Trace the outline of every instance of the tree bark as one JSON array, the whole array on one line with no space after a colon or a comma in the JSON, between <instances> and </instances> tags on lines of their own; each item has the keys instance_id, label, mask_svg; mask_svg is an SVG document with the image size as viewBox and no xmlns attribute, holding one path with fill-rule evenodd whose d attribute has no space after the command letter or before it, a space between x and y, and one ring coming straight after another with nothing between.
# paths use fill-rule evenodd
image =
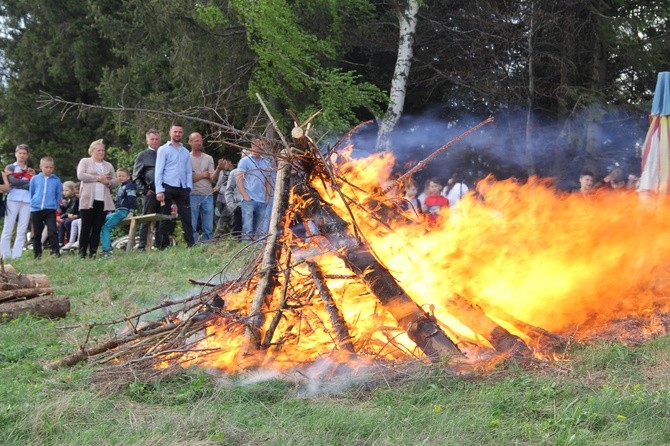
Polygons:
<instances>
[{"instance_id":1,"label":"tree bark","mask_svg":"<svg viewBox=\"0 0 670 446\"><path fill-rule=\"evenodd\" d=\"M37 297L27 300L12 302L0 303L0 320L5 319L13 319L24 313L30 313L37 316L41 316L49 318L60 318L65 317L70 310L70 302L68 298L63 296L56 296L50 295Z\"/></svg>"},{"instance_id":2,"label":"tree bark","mask_svg":"<svg viewBox=\"0 0 670 446\"><path fill-rule=\"evenodd\" d=\"M416 31L419 2L415 0L407 0L404 7L398 5L399 35L398 53L390 91L389 104L386 112L379 125L376 151L390 150L390 136L395 128L403 112L407 85L407 81L412 63L414 42Z\"/></svg>"}]
</instances>

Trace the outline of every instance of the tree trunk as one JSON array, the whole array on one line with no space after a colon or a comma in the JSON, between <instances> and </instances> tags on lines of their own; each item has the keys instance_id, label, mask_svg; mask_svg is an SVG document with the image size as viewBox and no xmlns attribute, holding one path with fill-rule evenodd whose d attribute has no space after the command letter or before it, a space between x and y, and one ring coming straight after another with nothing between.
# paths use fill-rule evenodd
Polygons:
<instances>
[{"instance_id":1,"label":"tree trunk","mask_svg":"<svg viewBox=\"0 0 670 446\"><path fill-rule=\"evenodd\" d=\"M65 317L70 310L70 303L68 298L63 296L56 296L50 295L37 297L31 299L13 302L0 303L0 320L5 319L13 319L24 313L30 313L37 316L41 316L49 318L60 318Z\"/></svg>"},{"instance_id":2,"label":"tree trunk","mask_svg":"<svg viewBox=\"0 0 670 446\"><path fill-rule=\"evenodd\" d=\"M533 134L534 120L533 115L534 101L536 92L535 85L535 50L534 46L535 22L535 9L534 0L529 1L528 23L528 87L526 127L526 151L527 172L529 176L536 175L533 150Z\"/></svg>"},{"instance_id":3,"label":"tree trunk","mask_svg":"<svg viewBox=\"0 0 670 446\"><path fill-rule=\"evenodd\" d=\"M419 2L415 0L407 0L405 7L398 6L399 34L398 54L390 91L389 104L386 112L379 125L376 151L390 150L390 137L403 112L407 85L407 81L412 63L414 42L419 8Z\"/></svg>"}]
</instances>

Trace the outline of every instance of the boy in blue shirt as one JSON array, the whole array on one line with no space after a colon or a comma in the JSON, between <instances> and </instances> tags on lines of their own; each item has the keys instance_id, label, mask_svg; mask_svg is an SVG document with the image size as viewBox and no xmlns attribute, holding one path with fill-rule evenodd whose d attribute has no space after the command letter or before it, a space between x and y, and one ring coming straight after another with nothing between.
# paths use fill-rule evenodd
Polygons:
<instances>
[{"instance_id":1,"label":"boy in blue shirt","mask_svg":"<svg viewBox=\"0 0 670 446\"><path fill-rule=\"evenodd\" d=\"M29 184L31 217L32 224L33 250L35 258L38 259L42 257L42 234L45 226L47 227L48 241L50 246L51 254L56 257L60 257L60 253L57 235L56 211L61 199L63 186L61 180L54 173L54 162L51 157L45 156L40 161L40 168L41 172L37 175L32 177Z\"/></svg>"},{"instance_id":2,"label":"boy in blue shirt","mask_svg":"<svg viewBox=\"0 0 670 446\"><path fill-rule=\"evenodd\" d=\"M111 230L115 227L125 218L130 214L131 216L136 206L136 188L134 184L130 179L130 173L128 169L120 167L117 171L117 178L120 185L117 190L115 203L116 209L114 212L107 214L105 223L102 228L100 237L102 249L102 257L109 257L111 254Z\"/></svg>"}]
</instances>

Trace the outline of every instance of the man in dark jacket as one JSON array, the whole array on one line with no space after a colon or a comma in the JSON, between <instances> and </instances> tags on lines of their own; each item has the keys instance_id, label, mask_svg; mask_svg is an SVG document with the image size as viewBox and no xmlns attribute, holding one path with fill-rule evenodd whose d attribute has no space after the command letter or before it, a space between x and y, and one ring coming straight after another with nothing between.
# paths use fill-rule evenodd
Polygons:
<instances>
[{"instance_id":1,"label":"man in dark jacket","mask_svg":"<svg viewBox=\"0 0 670 446\"><path fill-rule=\"evenodd\" d=\"M160 132L154 129L150 129L146 133L147 148L138 154L135 160L133 170L132 179L136 187L138 196L143 197L143 202L142 211L143 215L159 212L160 204L156 199L155 184L155 171L157 152L158 147L161 145ZM138 249L145 250L148 233L148 224L142 224L140 228ZM151 235L155 237L156 233Z\"/></svg>"}]
</instances>

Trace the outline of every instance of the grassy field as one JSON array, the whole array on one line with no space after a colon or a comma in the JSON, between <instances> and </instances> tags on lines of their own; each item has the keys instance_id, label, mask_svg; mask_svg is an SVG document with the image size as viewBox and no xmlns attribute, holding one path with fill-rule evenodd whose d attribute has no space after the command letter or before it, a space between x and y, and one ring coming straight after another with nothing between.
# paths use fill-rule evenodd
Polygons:
<instances>
[{"instance_id":1,"label":"grassy field","mask_svg":"<svg viewBox=\"0 0 670 446\"><path fill-rule=\"evenodd\" d=\"M455 377L443 369L417 364L373 369L369 374L331 384L327 392L310 392L305 383L287 376L253 381L249 375L223 376L192 369L155 382L132 381L118 389L98 385L94 367L85 364L50 371L44 365L74 351L84 332L71 327L81 323L114 319L153 306L165 298L192 295L200 289L190 286L187 279L206 280L219 271L239 245L222 243L188 249L180 248L150 253L116 253L112 259L81 260L74 256L36 261L29 256L11 263L21 273L47 273L58 294L71 297L72 311L66 319L53 321L24 317L0 324L0 445L419 445L670 445L670 337L660 337L634 350L616 343L570 347L567 362L530 371L511 361L483 376ZM109 329L99 329L96 336L106 335Z\"/></svg>"}]
</instances>

